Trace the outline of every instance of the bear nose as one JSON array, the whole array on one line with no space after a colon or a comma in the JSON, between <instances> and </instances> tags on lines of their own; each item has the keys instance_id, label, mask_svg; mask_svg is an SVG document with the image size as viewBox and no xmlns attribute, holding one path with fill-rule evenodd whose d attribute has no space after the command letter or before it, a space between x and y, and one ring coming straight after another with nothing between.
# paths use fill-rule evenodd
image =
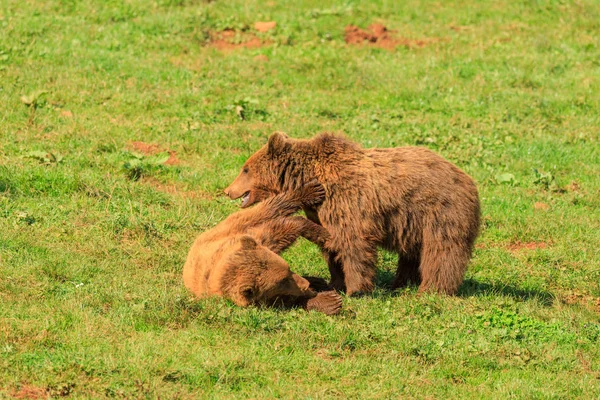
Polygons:
<instances>
[{"instance_id":1,"label":"bear nose","mask_svg":"<svg viewBox=\"0 0 600 400\"><path fill-rule=\"evenodd\" d=\"M228 187L224 189L224 193L228 196L229 196L229 190L230 192L229 187Z\"/></svg>"}]
</instances>

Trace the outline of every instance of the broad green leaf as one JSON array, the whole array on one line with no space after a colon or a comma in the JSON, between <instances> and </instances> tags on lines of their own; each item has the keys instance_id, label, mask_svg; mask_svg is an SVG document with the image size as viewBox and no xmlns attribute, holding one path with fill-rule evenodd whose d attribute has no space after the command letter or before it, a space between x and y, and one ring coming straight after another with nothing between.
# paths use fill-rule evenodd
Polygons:
<instances>
[{"instance_id":1,"label":"broad green leaf","mask_svg":"<svg viewBox=\"0 0 600 400\"><path fill-rule=\"evenodd\" d=\"M515 181L515 177L513 174L509 173L500 173L495 176L496 181L499 183L514 183Z\"/></svg>"},{"instance_id":2,"label":"broad green leaf","mask_svg":"<svg viewBox=\"0 0 600 400\"><path fill-rule=\"evenodd\" d=\"M167 152L163 152L147 158L147 163L153 165L160 165L164 163L170 158L170 154Z\"/></svg>"}]
</instances>

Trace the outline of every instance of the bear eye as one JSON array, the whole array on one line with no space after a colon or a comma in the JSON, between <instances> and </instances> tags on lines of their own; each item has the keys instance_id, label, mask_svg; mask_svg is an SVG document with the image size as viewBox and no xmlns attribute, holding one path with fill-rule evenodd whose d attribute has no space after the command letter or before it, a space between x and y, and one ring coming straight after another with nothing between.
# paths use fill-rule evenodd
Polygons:
<instances>
[{"instance_id":1,"label":"bear eye","mask_svg":"<svg viewBox=\"0 0 600 400\"><path fill-rule=\"evenodd\" d=\"M247 174L249 171L247 167L245 168L243 168L243 173Z\"/></svg>"}]
</instances>

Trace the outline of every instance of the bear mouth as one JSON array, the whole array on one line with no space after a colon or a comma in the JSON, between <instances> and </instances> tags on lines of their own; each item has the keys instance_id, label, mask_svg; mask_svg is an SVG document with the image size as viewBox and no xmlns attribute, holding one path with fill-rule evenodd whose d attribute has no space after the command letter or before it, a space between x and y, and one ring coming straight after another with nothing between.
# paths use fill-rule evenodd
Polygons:
<instances>
[{"instance_id":1,"label":"bear mouth","mask_svg":"<svg viewBox=\"0 0 600 400\"><path fill-rule=\"evenodd\" d=\"M251 195L251 191L248 191L244 193L241 198L242 199L241 208L245 208L249 206L254 202L252 197Z\"/></svg>"}]
</instances>

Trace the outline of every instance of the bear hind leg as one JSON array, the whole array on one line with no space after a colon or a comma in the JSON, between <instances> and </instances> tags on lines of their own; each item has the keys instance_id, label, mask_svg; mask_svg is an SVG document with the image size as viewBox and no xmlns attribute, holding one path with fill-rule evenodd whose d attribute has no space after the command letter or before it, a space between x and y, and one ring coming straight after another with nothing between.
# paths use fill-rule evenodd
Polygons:
<instances>
[{"instance_id":1,"label":"bear hind leg","mask_svg":"<svg viewBox=\"0 0 600 400\"><path fill-rule=\"evenodd\" d=\"M466 270L470 257L470 250L459 244L451 243L442 244L443 242L432 243L434 244L425 245L422 252L420 269L422 280L419 288L419 292L431 291L449 295L455 295L463 281Z\"/></svg>"}]
</instances>

